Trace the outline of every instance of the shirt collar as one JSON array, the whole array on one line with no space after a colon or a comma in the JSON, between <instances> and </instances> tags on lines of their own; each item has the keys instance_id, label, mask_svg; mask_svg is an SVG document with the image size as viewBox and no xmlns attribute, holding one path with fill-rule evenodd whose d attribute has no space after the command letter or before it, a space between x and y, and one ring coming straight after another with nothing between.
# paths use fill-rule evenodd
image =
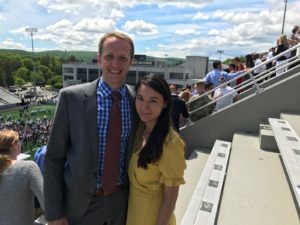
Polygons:
<instances>
[{"instance_id":1,"label":"shirt collar","mask_svg":"<svg viewBox=\"0 0 300 225\"><path fill-rule=\"evenodd\" d=\"M98 88L97 88L98 90L97 91L104 97L110 96L112 92L111 86L110 88L107 84L107 82L106 84L102 78L101 78L98 84ZM121 95L123 97L121 98L126 97L127 90L125 85L122 85L120 89L116 91L118 91Z\"/></svg>"}]
</instances>

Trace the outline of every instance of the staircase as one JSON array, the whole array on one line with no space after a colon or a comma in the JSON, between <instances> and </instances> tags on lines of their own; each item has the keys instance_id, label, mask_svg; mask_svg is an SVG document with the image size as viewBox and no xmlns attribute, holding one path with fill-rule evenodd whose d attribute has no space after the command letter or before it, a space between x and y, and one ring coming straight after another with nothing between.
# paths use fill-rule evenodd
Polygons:
<instances>
[{"instance_id":1,"label":"staircase","mask_svg":"<svg viewBox=\"0 0 300 225\"><path fill-rule=\"evenodd\" d=\"M300 225L300 219L299 188L300 183L299 179L300 173L300 161L295 162L295 157L299 160L300 156L296 154L291 163L284 159L283 152L279 150L284 143L280 143L283 136L277 132L278 128L275 127L274 122L283 121L289 124L294 134L289 133L288 137L294 136L299 142L300 126L300 115L294 114L282 113L279 119L270 118L270 123L259 127L266 130L266 126L271 127L274 141L277 146L276 149L261 148L261 143L266 138L270 138L270 134L267 135L263 132L256 133L238 132L234 133L231 145L231 152L228 161L228 165L221 195L215 206L216 212L212 214L212 210L203 209L203 203L207 203L207 197L205 193L211 179L209 176L213 174L211 168L213 164L212 159L218 154L214 146L210 154L204 157L195 151L191 156L187 164L186 184L180 190L178 202L176 207L181 209L181 211L177 209L175 211L178 222L182 225L241 225L239 224L248 225ZM293 144L291 148L290 152L294 153L295 148L299 148ZM199 182L195 186L195 179ZM285 132L288 129L279 129ZM215 146L220 141L216 140ZM208 193L211 199L212 193ZM185 204L182 204L184 198Z\"/></svg>"},{"instance_id":2,"label":"staircase","mask_svg":"<svg viewBox=\"0 0 300 225\"><path fill-rule=\"evenodd\" d=\"M187 165L185 176L186 183L180 189L175 211L178 225L300 225L300 96L298 92L300 84L300 65L272 81L270 85L263 83L257 92L249 90L242 100L223 110L208 116L183 128L180 132L187 144L188 149L186 153ZM229 143L230 147L223 177L219 175L218 182L214 174L216 169L216 156L218 152L215 147L220 142ZM198 151L198 149L206 149L206 151ZM215 189L220 189L217 194Z\"/></svg>"}]
</instances>

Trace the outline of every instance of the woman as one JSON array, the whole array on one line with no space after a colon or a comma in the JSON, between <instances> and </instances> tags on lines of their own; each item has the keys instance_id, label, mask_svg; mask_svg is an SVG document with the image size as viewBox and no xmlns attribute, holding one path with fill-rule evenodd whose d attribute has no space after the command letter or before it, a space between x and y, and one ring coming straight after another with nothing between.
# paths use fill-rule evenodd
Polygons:
<instances>
[{"instance_id":1,"label":"woman","mask_svg":"<svg viewBox=\"0 0 300 225\"><path fill-rule=\"evenodd\" d=\"M131 159L128 171L130 183L130 189L128 210L127 225L175 225L176 221L173 213L179 189L179 185L184 183L183 175L185 167L184 148L184 143L176 131L172 130L171 115L172 100L170 90L165 80L161 76L150 75L139 81L136 87L136 101L135 99L136 110L140 119L139 126L136 133L134 148L134 152Z\"/></svg>"},{"instance_id":2,"label":"woman","mask_svg":"<svg viewBox=\"0 0 300 225\"><path fill-rule=\"evenodd\" d=\"M14 225L31 225L34 223L33 212L34 195L36 195L42 207L43 207L42 176L38 166L32 161L17 161L17 157L21 152L21 145L18 133L12 130L1 130L0 133L0 216L1 224Z\"/></svg>"},{"instance_id":3,"label":"woman","mask_svg":"<svg viewBox=\"0 0 300 225\"><path fill-rule=\"evenodd\" d=\"M276 56L286 51L289 47L289 45L287 37L285 34L282 34L278 37L277 42L277 46L275 50L274 55ZM278 58L277 57L276 66L276 76L277 76L283 73L287 70L287 65L286 67L287 61L287 60L290 56L290 53L285 53L285 54Z\"/></svg>"}]
</instances>

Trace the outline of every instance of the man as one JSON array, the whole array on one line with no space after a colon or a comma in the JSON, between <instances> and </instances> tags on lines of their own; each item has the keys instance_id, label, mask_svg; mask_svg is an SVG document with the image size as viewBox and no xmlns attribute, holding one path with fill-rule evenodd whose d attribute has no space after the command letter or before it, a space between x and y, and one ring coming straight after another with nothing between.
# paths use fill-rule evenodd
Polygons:
<instances>
[{"instance_id":1,"label":"man","mask_svg":"<svg viewBox=\"0 0 300 225\"><path fill-rule=\"evenodd\" d=\"M175 85L170 85L170 89L172 96L173 105L172 112L172 119L173 125L176 131L179 132L179 127L180 117L187 118L189 117L185 102L178 97L177 93L177 89Z\"/></svg>"},{"instance_id":2,"label":"man","mask_svg":"<svg viewBox=\"0 0 300 225\"><path fill-rule=\"evenodd\" d=\"M190 114L190 120L193 122L195 122L204 117L209 115L210 114L214 111L214 104L212 104L208 106L194 112L191 112L207 104L212 101L211 97L209 95L203 95L205 92L205 87L206 85L204 80L201 80L196 83L196 88L197 94L192 97L188 103L188 110ZM203 96L201 97L200 97L202 94Z\"/></svg>"},{"instance_id":3,"label":"man","mask_svg":"<svg viewBox=\"0 0 300 225\"><path fill-rule=\"evenodd\" d=\"M128 182L126 175L126 169L131 154L128 142L135 127L134 100L134 92L124 83L134 55L134 46L132 40L123 33L113 32L103 36L99 43L98 62L101 66L102 72L101 78L93 82L74 86L63 89L60 94L45 157L44 191L45 197L45 215L49 225L121 225L125 224L127 202ZM116 137L121 140L117 143L119 156L117 160L109 160L105 158L112 152L111 139L110 125L114 123L109 118L113 111L115 116L115 110L119 110L118 120L122 120L117 127L121 134ZM109 172L104 168L115 161L119 164L114 168L118 172L114 189L106 189L103 185L109 182L103 174ZM117 95L120 100L113 97Z\"/></svg>"},{"instance_id":4,"label":"man","mask_svg":"<svg viewBox=\"0 0 300 225\"><path fill-rule=\"evenodd\" d=\"M213 62L213 66L214 70L210 72L206 75L204 79L206 83L212 83L214 88L216 88L219 84L219 79L222 74L227 80L228 80L232 79L240 75L246 71L244 70L234 73L228 73L222 70L222 65L221 61L217 60Z\"/></svg>"},{"instance_id":5,"label":"man","mask_svg":"<svg viewBox=\"0 0 300 225\"><path fill-rule=\"evenodd\" d=\"M220 85L219 88L217 88L214 95L214 99L218 99L216 103L215 111L217 111L227 106L240 99L240 98L236 91L231 87L225 84L226 80L227 79L223 76L221 76L219 80ZM226 97L223 97L224 96Z\"/></svg>"}]
</instances>

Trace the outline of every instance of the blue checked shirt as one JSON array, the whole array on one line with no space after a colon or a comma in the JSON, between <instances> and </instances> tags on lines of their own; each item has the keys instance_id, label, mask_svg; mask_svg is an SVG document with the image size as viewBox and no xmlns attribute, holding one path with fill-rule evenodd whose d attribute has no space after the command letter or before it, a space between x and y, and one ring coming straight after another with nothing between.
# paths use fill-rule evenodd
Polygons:
<instances>
[{"instance_id":1,"label":"blue checked shirt","mask_svg":"<svg viewBox=\"0 0 300 225\"><path fill-rule=\"evenodd\" d=\"M104 164L105 152L107 140L107 134L109 117L109 113L112 105L112 101L111 96L112 90L101 78L98 85L97 89L97 93L98 129L99 136L98 143L99 148L98 151L98 166L96 184L96 188L100 188L102 184L102 176ZM128 91L124 85L119 91L121 95L121 99L120 103L121 111L122 126L121 141L120 152L121 150L120 159L120 169L119 184L123 184L125 173L126 153L128 140L131 128L131 117L129 99L129 95Z\"/></svg>"}]
</instances>

